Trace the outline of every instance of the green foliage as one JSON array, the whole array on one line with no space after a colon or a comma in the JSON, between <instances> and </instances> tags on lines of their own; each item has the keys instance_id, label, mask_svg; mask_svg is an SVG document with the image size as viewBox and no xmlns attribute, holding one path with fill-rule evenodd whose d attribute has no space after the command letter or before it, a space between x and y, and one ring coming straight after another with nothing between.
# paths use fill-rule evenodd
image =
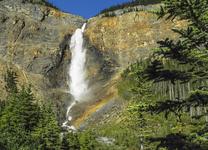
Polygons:
<instances>
[{"instance_id":1,"label":"green foliage","mask_svg":"<svg viewBox=\"0 0 208 150\"><path fill-rule=\"evenodd\" d=\"M103 150L104 146L103 148L102 145L98 143L97 139L98 135L96 135L94 131L90 130L83 130L85 131L77 132L69 132L64 134L62 142L62 149L65 150L70 150L68 149L77 150L88 150L101 149Z\"/></svg>"},{"instance_id":2,"label":"green foliage","mask_svg":"<svg viewBox=\"0 0 208 150\"><path fill-rule=\"evenodd\" d=\"M70 149L75 150L79 150L80 148L80 144L78 134L73 132L69 132L65 135L64 136L62 142L62 149L65 150L72 150Z\"/></svg>"},{"instance_id":3,"label":"green foliage","mask_svg":"<svg viewBox=\"0 0 208 150\"><path fill-rule=\"evenodd\" d=\"M1 143L4 143L7 148L10 149L16 149L21 147L25 147L30 141L31 137L30 137L29 133L33 131L38 121L39 112L38 110L38 106L34 103L34 99L32 94L31 93L30 89L22 88L18 93L14 93L8 97L8 103L5 107L0 118L0 122L1 122L0 126L1 138Z\"/></svg>"},{"instance_id":4,"label":"green foliage","mask_svg":"<svg viewBox=\"0 0 208 150\"><path fill-rule=\"evenodd\" d=\"M166 81L170 81L173 85L177 81L181 81L181 84L188 83L194 83L202 81L207 79L208 75L207 70L208 72L207 63L208 65L207 57L207 53L208 47L207 43L208 39L208 30L207 26L208 22L207 16L208 10L206 9L208 6L208 2L205 0L200 1L192 0L178 0L172 1L166 0L164 2L165 6L161 10L160 16L164 16L168 19L173 19L177 17L181 19L185 19L189 21L189 26L185 29L173 29L176 33L180 34L180 38L177 42L167 39L163 41L159 41L160 46L160 50L155 53L155 57L151 64L146 70L147 78L155 82ZM199 86L195 89L193 91L189 91L189 97L185 98L183 97L179 97L176 99L171 99L164 102L159 102L158 106L173 106L171 109L177 113L185 107L189 108L192 107L207 107L206 99L207 87L205 84L204 86ZM168 69L164 69L164 63L161 58L172 61L179 65L185 64L191 66L190 69L182 71L178 69L174 70ZM168 110L162 110L163 112Z\"/></svg>"},{"instance_id":5,"label":"green foliage","mask_svg":"<svg viewBox=\"0 0 208 150\"><path fill-rule=\"evenodd\" d=\"M98 142L96 140L96 135L93 133L95 132L89 131L88 130L84 132L81 132L79 136L80 150L92 150L97 148L98 144Z\"/></svg>"},{"instance_id":6,"label":"green foliage","mask_svg":"<svg viewBox=\"0 0 208 150\"><path fill-rule=\"evenodd\" d=\"M10 70L7 70L7 72L4 78L6 83L6 86L5 87L8 93L17 93L18 89L17 88L17 75L14 71Z\"/></svg>"},{"instance_id":7,"label":"green foliage","mask_svg":"<svg viewBox=\"0 0 208 150\"><path fill-rule=\"evenodd\" d=\"M128 106L124 115L125 117L124 121L123 121L125 125L123 131L127 130L130 135L130 136L134 135L134 138L131 139L131 142L135 142L135 144L131 143L130 145L134 146L133 150L139 147L145 147L145 149L155 149L156 145L154 144L149 143L148 140L151 136L155 136L164 135L164 133L168 132L167 126L165 121L164 120L161 116L152 116L146 112L148 108L154 104L155 102L155 98L153 94L152 93L152 88L153 83L145 78L145 73L144 71L147 65L148 60L144 61L141 61L131 65L131 66L126 69L122 75L122 81L119 85L118 87L119 91L119 94L124 98L130 101ZM158 129L158 126L162 126L160 127L164 129ZM174 123L174 120L171 122Z\"/></svg>"},{"instance_id":8,"label":"green foliage","mask_svg":"<svg viewBox=\"0 0 208 150\"><path fill-rule=\"evenodd\" d=\"M125 124L125 122L115 123L116 122L112 122L97 128L97 132L96 132L99 137L104 137L108 138L111 143L109 144L103 143L105 142L99 143L102 144L101 149L101 150L103 149L102 146L106 148L106 150L109 149L118 150L135 149L139 146L140 140L138 135L135 129L131 129L130 127Z\"/></svg>"},{"instance_id":9,"label":"green foliage","mask_svg":"<svg viewBox=\"0 0 208 150\"><path fill-rule=\"evenodd\" d=\"M18 91L17 86L16 74L12 71L8 71L5 78L8 95L6 103L2 103L1 107L0 118L0 149L5 150L40 150L59 150L61 149L66 150L71 149L82 150L86 150L103 149L102 144L98 144L97 137L93 131L87 130L82 132L72 133L62 133L61 129L57 121L55 114L52 109L52 105L46 104L38 105L36 100L33 95L30 88L20 87Z\"/></svg>"},{"instance_id":10,"label":"green foliage","mask_svg":"<svg viewBox=\"0 0 208 150\"><path fill-rule=\"evenodd\" d=\"M60 129L58 123L54 114L50 107L48 106L39 107L31 91L30 87L28 88L22 87L17 91L16 79L16 75L13 71L8 71L5 79L6 83L6 88L9 93L3 108L0 113L0 145L1 149L12 150L17 150L22 149L26 150L33 149L53 149L55 150L60 148Z\"/></svg>"},{"instance_id":11,"label":"green foliage","mask_svg":"<svg viewBox=\"0 0 208 150\"><path fill-rule=\"evenodd\" d=\"M120 150L145 148L143 149L196 150L204 150L208 149L208 125L207 121L208 91L207 85L208 69L208 58L207 60L208 40L208 0L165 0L160 12L160 17L165 17L172 20L176 19L186 19L189 26L185 29L174 29L173 31L180 35L180 38L176 41L170 39L166 39L158 42L160 45L159 50L154 53L151 59L144 61L137 62L126 69L122 75L122 82L118 85L119 93L124 99L129 100L128 105L120 115L118 120L114 120L92 130L87 130L75 133L64 133L61 142L61 131L55 116L50 106L44 105L41 107L37 105L30 88L21 88L17 89L16 74L12 72L8 72L5 78L6 82L6 88L9 93L6 104L2 104L0 115L0 149L25 149L65 149L89 150L98 149L104 150L111 149ZM100 137L107 137L111 144L99 140Z\"/></svg>"},{"instance_id":12,"label":"green foliage","mask_svg":"<svg viewBox=\"0 0 208 150\"><path fill-rule=\"evenodd\" d=\"M123 96L124 98L129 99L138 99L139 96L141 102L148 98L150 91L151 82L147 82L147 81L144 77L144 69L146 65L145 62L137 62L137 63L130 65L124 72L121 76L122 76L123 80L118 86L119 94Z\"/></svg>"},{"instance_id":13,"label":"green foliage","mask_svg":"<svg viewBox=\"0 0 208 150\"><path fill-rule=\"evenodd\" d=\"M60 149L61 145L60 131L61 131L57 121L54 113L51 108L52 107L46 106L48 105L43 105L41 109L41 114L39 118L39 122L36 127L35 129L32 133L32 138L34 141L35 145L38 145L38 149L42 150L43 149L48 149L53 150Z\"/></svg>"},{"instance_id":14,"label":"green foliage","mask_svg":"<svg viewBox=\"0 0 208 150\"><path fill-rule=\"evenodd\" d=\"M180 134L176 133L178 134L172 134L168 135L164 138L157 138L151 139L149 140L153 142L157 141L161 141L159 145L158 144L157 149L164 148L164 147L168 149L169 150L174 150L178 149L183 150L200 150L201 148L201 146L197 144L192 143L191 140L192 139L189 139L186 135Z\"/></svg>"},{"instance_id":15,"label":"green foliage","mask_svg":"<svg viewBox=\"0 0 208 150\"><path fill-rule=\"evenodd\" d=\"M208 58L207 60L208 40L208 0L165 0L158 17L165 17L172 20L176 19L186 19L188 25L186 29L174 29L172 30L181 36L176 42L168 38L157 43L160 44L160 49L154 53L149 63L145 65L138 63L134 64L125 71L123 78L123 85L120 89L123 97L133 102L129 109L132 116L141 126L138 126L138 130L140 127L140 134L148 131L147 127L152 130L152 133L146 134L143 139L148 143L151 144L155 142L157 143L156 149L166 148L172 150L180 149L183 150L195 149L200 150L204 150L208 148L207 127L207 115L208 99L207 95L208 91L207 85L208 69ZM160 125L157 131L154 126L154 122ZM139 66L139 65L144 67L141 71L141 67L131 67L134 66ZM168 86L167 90L163 91L165 86ZM157 135L152 134L158 131ZM176 90L178 94L173 94ZM161 119L168 120L167 121L161 121ZM149 84L152 86L143 86ZM147 114L155 114L151 116ZM160 120L159 123L156 119Z\"/></svg>"},{"instance_id":16,"label":"green foliage","mask_svg":"<svg viewBox=\"0 0 208 150\"><path fill-rule=\"evenodd\" d=\"M192 93L191 97L182 103L185 103L181 109L181 101L168 101L158 102L158 97L154 93L155 87L152 85L156 84L146 78L145 68L147 68L147 62L138 62L130 66L122 75L122 81L119 86L119 92L122 97L129 100L129 105L127 108L127 112L128 113L124 114L125 118L121 124L124 127L120 131L124 132L126 130L131 136L135 134L134 138L129 141L134 142L142 144L146 149L155 149L161 147L165 144L169 143L168 149L176 147L180 147L181 141L177 141L178 138L175 139L176 143L171 145L171 141L173 142L174 137L170 134L178 134L178 132L183 132L185 137L187 138L183 139L185 148L190 143L193 145L203 147L204 145L197 143L194 139L196 137L192 137L193 139L189 139L190 137L185 134L191 135L193 131L197 131L204 128L204 119L192 120L186 112L189 112L190 108L188 105L190 105L193 107L199 103L191 103L195 99L199 99L199 97L194 97L200 94ZM117 133L124 139L125 139L120 132L112 127L111 129ZM206 92L203 93L204 96L200 98L206 99ZM205 141L206 141L206 138L201 138ZM138 147L138 145L130 144L133 145ZM178 142L179 142L179 145L175 144ZM205 100L202 101L206 104ZM118 124L114 125L115 126L119 126ZM163 118L165 114L166 118ZM172 136L173 140L170 140ZM120 138L116 138L117 141ZM179 112L176 114L175 112ZM174 116L180 117L178 118Z\"/></svg>"},{"instance_id":17,"label":"green foliage","mask_svg":"<svg viewBox=\"0 0 208 150\"><path fill-rule=\"evenodd\" d=\"M5 106L5 101L1 101L0 99L0 115L1 117L1 113L2 113Z\"/></svg>"}]
</instances>

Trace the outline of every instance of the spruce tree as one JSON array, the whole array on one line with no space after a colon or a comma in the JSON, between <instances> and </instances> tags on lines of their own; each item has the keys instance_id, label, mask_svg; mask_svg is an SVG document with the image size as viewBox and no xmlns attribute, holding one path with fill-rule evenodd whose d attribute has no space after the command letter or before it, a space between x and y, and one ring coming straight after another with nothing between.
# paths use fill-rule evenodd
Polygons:
<instances>
[{"instance_id":1,"label":"spruce tree","mask_svg":"<svg viewBox=\"0 0 208 150\"><path fill-rule=\"evenodd\" d=\"M23 86L18 89L17 90L16 73L9 71L6 77L6 87L8 92L8 96L4 108L1 112L0 119L0 149L5 150L3 149L10 150L17 150L22 149L26 150L37 149L45 149L56 150L60 149L60 129L54 113L53 112L50 106L45 104L41 108L38 104L33 95L30 87L26 88Z\"/></svg>"},{"instance_id":2,"label":"spruce tree","mask_svg":"<svg viewBox=\"0 0 208 150\"><path fill-rule=\"evenodd\" d=\"M144 70L146 78L156 83L164 81L174 85L178 82L181 84L191 84L193 85L197 83L198 86L194 87L185 97L180 96L167 99L160 99L156 104L149 107L147 110L156 114L163 113L168 117L171 113L175 114L179 122L183 122L181 116L186 112L190 112L192 108L201 110L200 112L189 117L197 120L194 125L197 129L192 131L191 136L184 133L170 134L165 137L157 140L161 142L158 148L165 147L168 149L180 149L184 150L193 149L208 149L208 140L207 136L208 132L207 127L208 124L203 121L202 120L204 129L201 130L201 118L204 118L208 115L206 109L208 106L208 88L207 84L200 84L202 83L206 83L208 78L208 8L208 0L164 0L164 4L159 13L159 17L164 17L169 20L175 21L176 20L185 20L188 26L184 29L173 29L173 31L179 35L179 40L166 39L158 42L160 46L158 51L154 53L152 61L145 71ZM165 65L168 61L177 64L178 68L172 68ZM186 69L181 70L181 66L186 66Z\"/></svg>"},{"instance_id":3,"label":"spruce tree","mask_svg":"<svg viewBox=\"0 0 208 150\"><path fill-rule=\"evenodd\" d=\"M16 72L15 72L10 69L11 70L7 70L7 72L4 77L5 83L6 83L5 87L7 92L9 93L7 94L17 93L18 89L17 88L17 76Z\"/></svg>"},{"instance_id":4,"label":"spruce tree","mask_svg":"<svg viewBox=\"0 0 208 150\"><path fill-rule=\"evenodd\" d=\"M61 131L54 113L50 105L44 104L41 109L41 112L40 119L37 126L32 134L32 137L34 141L34 146L38 149L43 150L41 149L48 150L57 150L61 148L61 139L60 135Z\"/></svg>"},{"instance_id":5,"label":"spruce tree","mask_svg":"<svg viewBox=\"0 0 208 150\"><path fill-rule=\"evenodd\" d=\"M164 5L159 13L160 17L165 17L168 19L174 20L175 18L184 20L186 20L189 26L185 29L174 29L172 30L180 35L180 40L176 41L169 39L157 42L160 44L160 50L154 53L154 59L151 63L147 68L145 73L147 78L154 81L154 82L169 81L174 85L178 80L182 84L190 82L193 83L207 80L208 76L208 37L208 0L165 0ZM199 107L197 106L204 107L208 106L208 89L206 85L200 85L194 90L190 92L188 97L184 98L180 97L176 99L171 99L167 101L161 102L157 106L156 110L161 111L169 110L168 106L170 105L174 111L180 111L182 108ZM188 69L181 71L179 66L177 70L175 69L165 68L165 61L171 61L179 65L178 66L186 64ZM162 107L162 105L166 105L168 107ZM162 110L158 110L159 108Z\"/></svg>"},{"instance_id":6,"label":"spruce tree","mask_svg":"<svg viewBox=\"0 0 208 150\"><path fill-rule=\"evenodd\" d=\"M24 87L17 93L13 93L8 96L7 101L8 101L0 117L0 134L1 132L0 139L0 143L3 143L6 148L9 149L17 149L29 147L31 138L30 134L34 129L38 121L39 111L38 105L36 104L35 104L33 96L31 92L30 88L24 88Z\"/></svg>"},{"instance_id":7,"label":"spruce tree","mask_svg":"<svg viewBox=\"0 0 208 150\"><path fill-rule=\"evenodd\" d=\"M62 148L60 149L65 150L80 150L80 146L78 134L73 132L69 132L65 134L63 138L62 144Z\"/></svg>"},{"instance_id":8,"label":"spruce tree","mask_svg":"<svg viewBox=\"0 0 208 150\"><path fill-rule=\"evenodd\" d=\"M159 18L165 18L174 22L179 20L183 20L187 26L182 29L172 29L178 35L179 39L166 39L158 42L159 47L153 54L149 60L149 65L144 65L138 62L132 66L140 65L145 67L143 71L140 71L140 67L131 67L125 71L129 74L123 78L133 82L128 87L126 91L130 89L130 97L137 101L132 110L136 115L145 115L147 122L142 128L145 129L146 126L150 126L151 131L155 124L149 124L148 119L152 117L147 116L147 112L151 114L157 119L161 117L169 122L169 124L163 126L170 129L165 131L161 137L155 136L151 133L148 135L149 143L159 143L156 149L165 148L171 150L203 150L208 149L208 123L206 123L208 102L208 86L207 82L208 76L208 8L208 0L164 0L159 13L158 11ZM147 83L153 83L149 88L150 92L144 93L149 90L144 86ZM164 125L156 120L152 123L156 123L161 126L158 130ZM143 85L140 84L141 80L136 80L143 78ZM170 96L166 95L170 92ZM182 85L183 89L180 88ZM180 94L175 94L176 92Z\"/></svg>"}]
</instances>

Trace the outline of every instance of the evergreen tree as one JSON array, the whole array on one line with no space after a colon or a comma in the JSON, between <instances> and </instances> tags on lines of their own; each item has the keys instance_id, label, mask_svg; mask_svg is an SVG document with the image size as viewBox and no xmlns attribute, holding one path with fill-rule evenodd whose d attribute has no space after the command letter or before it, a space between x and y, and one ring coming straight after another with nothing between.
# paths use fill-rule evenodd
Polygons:
<instances>
[{"instance_id":1,"label":"evergreen tree","mask_svg":"<svg viewBox=\"0 0 208 150\"><path fill-rule=\"evenodd\" d=\"M65 150L80 150L80 146L78 134L77 133L69 132L65 135L64 135L62 143L62 149Z\"/></svg>"},{"instance_id":2,"label":"evergreen tree","mask_svg":"<svg viewBox=\"0 0 208 150\"><path fill-rule=\"evenodd\" d=\"M160 50L154 53L154 58L151 63L147 68L145 72L147 79L154 81L155 83L163 81L170 81L174 86L179 80L180 84L190 83L201 83L207 80L208 76L208 15L208 0L165 0L160 12L160 17L165 17L174 21L175 19L182 20L186 20L188 24L186 29L174 29L172 30L181 36L178 41L168 39L158 42L160 45ZM189 92L188 96L184 97L179 97L170 99L166 99L161 100L154 105L149 107L147 111L153 112L157 114L161 113L165 113L166 117L171 113L175 114L178 118L180 122L184 122L181 118L184 112L189 112L193 108L197 108L203 110L208 106L208 87L205 85L198 85L195 89ZM158 147L165 147L172 150L177 149L185 150L192 149L207 149L208 145L207 130L202 132L196 131L193 130L191 134L195 135L190 138L190 135L186 135L182 133L172 134L167 135L165 138L160 139L161 143ZM192 119L197 119L198 124L195 121L195 127L200 129L201 118L207 115L207 111L200 111L200 114L194 114ZM178 65L178 68L174 69L169 68L165 67L165 62L170 61ZM181 71L179 67L183 65L187 66L187 69ZM203 123L204 128L207 128L207 123ZM176 139L175 143L173 139Z\"/></svg>"},{"instance_id":3,"label":"evergreen tree","mask_svg":"<svg viewBox=\"0 0 208 150\"><path fill-rule=\"evenodd\" d=\"M30 134L36 125L38 121L39 112L38 110L38 106L34 103L34 99L30 89L22 88L18 93L14 93L7 98L8 102L3 111L1 116L0 117L0 134L1 132L0 139L0 143L4 143L6 148L9 149L18 149L22 147L24 147L28 145L31 139Z\"/></svg>"},{"instance_id":4,"label":"evergreen tree","mask_svg":"<svg viewBox=\"0 0 208 150\"><path fill-rule=\"evenodd\" d=\"M161 7L160 17L166 17L173 20L177 17L177 19L185 19L188 23L188 27L185 29L174 29L173 31L180 35L180 39L175 42L173 40L167 39L163 41L159 41L160 46L160 50L154 54L154 59L148 67L147 66L146 72L147 78L154 81L154 82L169 81L174 84L179 81L183 84L189 82L193 83L196 82L205 81L208 77L208 53L207 55L208 49L208 10L208 0L164 0L164 7ZM162 112L170 110L169 105L172 109L172 111L178 112L185 108L190 109L190 107L204 107L208 106L208 90L206 85L204 86L201 85L194 90L190 92L189 97L184 98L180 97L176 99L171 99L166 101L160 102L156 105L155 110L159 112ZM176 69L164 68L164 60L168 60L172 61L180 66L185 64L191 66L191 68L183 71L179 70L181 68ZM161 107L165 105L167 107Z\"/></svg>"},{"instance_id":5,"label":"evergreen tree","mask_svg":"<svg viewBox=\"0 0 208 150\"><path fill-rule=\"evenodd\" d=\"M4 150L18 150L22 149L22 150L45 149L56 150L60 149L60 129L54 113L53 112L50 106L46 105L39 107L31 91L30 86L29 88L21 87L18 91L16 81L16 73L12 72L13 71L8 71L6 77L6 87L8 92L8 96L6 100L6 104L0 114L0 149Z\"/></svg>"},{"instance_id":6,"label":"evergreen tree","mask_svg":"<svg viewBox=\"0 0 208 150\"><path fill-rule=\"evenodd\" d=\"M61 131L57 121L54 113L50 106L44 105L43 106L41 109L41 114L40 119L37 126L32 134L32 138L33 138L36 149L38 149L43 150L41 149L48 150L56 150L60 149L61 145L60 131Z\"/></svg>"},{"instance_id":7,"label":"evergreen tree","mask_svg":"<svg viewBox=\"0 0 208 150\"><path fill-rule=\"evenodd\" d=\"M6 83L5 87L8 93L8 94L17 93L18 89L17 88L17 76L16 72L15 72L11 70L7 70L7 72L4 77L4 79Z\"/></svg>"},{"instance_id":8,"label":"evergreen tree","mask_svg":"<svg viewBox=\"0 0 208 150\"><path fill-rule=\"evenodd\" d=\"M0 100L0 115L1 117L1 113L2 113L5 106L5 101Z\"/></svg>"},{"instance_id":9,"label":"evergreen tree","mask_svg":"<svg viewBox=\"0 0 208 150\"><path fill-rule=\"evenodd\" d=\"M80 150L92 150L96 149L96 148L98 145L98 143L96 139L96 134L95 136L94 132L90 131L86 130L88 131L81 132L79 135Z\"/></svg>"},{"instance_id":10,"label":"evergreen tree","mask_svg":"<svg viewBox=\"0 0 208 150\"><path fill-rule=\"evenodd\" d=\"M131 110L137 115L143 115L149 112L155 116L158 120L163 113L169 124L164 126L165 128L169 129L160 137L150 133L148 137L150 143L154 142L159 143L156 149L165 148L172 150L203 150L208 149L208 137L207 122L205 122L205 118L207 118L208 96L208 88L207 84L208 74L208 8L208 0L164 0L164 5L161 6L161 11L158 13L159 17L164 17L173 21L178 20L186 20L187 28L179 29L173 29L173 31L180 35L178 40L166 39L158 42L160 46L158 50L154 52L149 64L145 67L143 71L138 67L129 67L132 69L127 69L127 76L123 78L128 80L128 82L132 82L127 89L131 91L130 98L138 101L133 106ZM180 93L183 91L175 85L182 85L184 88L187 83L189 87L182 90L186 90L186 95L180 94L175 97L174 90ZM148 87L142 86L145 84L140 84L140 77L142 77L144 82L153 82L152 86ZM160 84L168 83L168 87L172 87L165 90L160 88ZM142 125L144 130L147 125L149 116L145 115L146 119L146 125ZM166 93L170 91L170 97L168 97L159 93ZM193 113L193 109L197 109L197 113ZM155 120L154 122L161 125L164 125ZM150 91L150 92L145 93L147 87ZM150 124L150 128L151 130L154 126ZM194 85L192 89L190 85ZM144 93L145 97L140 93ZM176 131L172 131L174 127ZM151 95L155 97L152 97L147 95ZM133 78L130 77L134 74ZM136 63L135 66L140 63Z\"/></svg>"}]
</instances>

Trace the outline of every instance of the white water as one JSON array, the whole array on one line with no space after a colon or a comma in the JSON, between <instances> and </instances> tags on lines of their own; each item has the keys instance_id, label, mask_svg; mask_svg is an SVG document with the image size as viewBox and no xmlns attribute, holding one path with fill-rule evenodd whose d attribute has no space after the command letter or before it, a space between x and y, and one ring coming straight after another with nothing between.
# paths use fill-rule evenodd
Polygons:
<instances>
[{"instance_id":1,"label":"white water","mask_svg":"<svg viewBox=\"0 0 208 150\"><path fill-rule=\"evenodd\" d=\"M84 40L83 38L83 34L86 24L84 24L82 28L83 29L77 29L73 35L71 39L70 47L72 54L72 58L70 67L69 71L70 81L70 92L73 97L74 97L75 101L82 101L87 93L88 86L87 84L85 72L86 52L86 50L83 45Z\"/></svg>"},{"instance_id":2,"label":"white water","mask_svg":"<svg viewBox=\"0 0 208 150\"><path fill-rule=\"evenodd\" d=\"M72 116L69 115L70 111L74 105L78 102L84 101L88 93L88 84L86 80L86 76L85 72L86 72L85 68L86 56L86 50L83 45L84 43L83 34L85 29L86 23L82 26L82 28L81 29L77 29L71 38L70 47L71 52L72 56L71 62L68 74L70 79L69 82L69 91L71 95L72 95L74 99L73 101L67 109L66 118L67 118L65 122L62 125L62 127L64 127L70 130L75 130L75 127L67 125L72 120Z\"/></svg>"}]
</instances>

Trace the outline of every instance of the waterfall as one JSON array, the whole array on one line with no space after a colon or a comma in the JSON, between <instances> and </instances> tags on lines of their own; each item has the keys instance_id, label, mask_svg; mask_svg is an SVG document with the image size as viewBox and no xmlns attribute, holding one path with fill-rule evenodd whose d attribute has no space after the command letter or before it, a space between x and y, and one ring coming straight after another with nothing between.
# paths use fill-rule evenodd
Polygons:
<instances>
[{"instance_id":1,"label":"waterfall","mask_svg":"<svg viewBox=\"0 0 208 150\"><path fill-rule=\"evenodd\" d=\"M72 37L71 36L70 48L72 56L71 58L71 62L68 74L69 74L69 91L70 93L73 97L73 101L69 106L67 109L66 118L67 118L65 122L62 125L62 127L64 127L68 129L75 130L75 127L71 126L67 126L68 122L72 120L72 116L69 115L70 111L74 105L79 102L84 101L88 93L88 84L86 78L86 73L85 75L86 70L85 66L86 58L86 49L85 49L83 44L84 44L83 34L85 29L86 23L82 26L81 30L80 28L76 30Z\"/></svg>"},{"instance_id":2,"label":"waterfall","mask_svg":"<svg viewBox=\"0 0 208 150\"><path fill-rule=\"evenodd\" d=\"M84 79L86 78L85 71L86 51L86 50L83 45L84 40L83 38L83 34L86 24L84 24L82 28L83 29L77 29L73 35L71 39L70 47L72 55L71 63L69 71L70 83L69 82L70 88L70 92L72 96L73 96L75 101L80 101L84 100L84 98L87 92L88 87L87 86L87 81Z\"/></svg>"}]
</instances>

